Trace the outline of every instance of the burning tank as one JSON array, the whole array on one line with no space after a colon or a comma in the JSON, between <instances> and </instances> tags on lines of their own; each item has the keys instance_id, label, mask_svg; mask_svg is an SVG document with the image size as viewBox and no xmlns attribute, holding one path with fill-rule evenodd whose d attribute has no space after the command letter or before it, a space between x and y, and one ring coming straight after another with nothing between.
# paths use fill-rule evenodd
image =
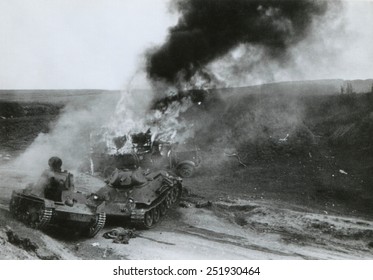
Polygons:
<instances>
[{"instance_id":1,"label":"burning tank","mask_svg":"<svg viewBox=\"0 0 373 280\"><path fill-rule=\"evenodd\" d=\"M116 168L121 169L129 169L134 170L139 167L146 169L166 169L174 173L183 178L191 177L200 165L202 161L201 155L199 150L196 146L192 149L179 148L181 147L177 144L173 144L169 142L161 141L152 139L152 135L150 129L145 133L139 133L131 135L133 146L131 152L118 152L114 154L111 154L103 152L98 152L94 149L90 156L91 173L99 172L106 178L111 175ZM125 136L112 139L119 151L127 141Z\"/></svg>"},{"instance_id":2,"label":"burning tank","mask_svg":"<svg viewBox=\"0 0 373 280\"><path fill-rule=\"evenodd\" d=\"M181 178L175 177L170 175L164 171L157 171L147 174L140 168L133 170L122 170L116 169L107 181L107 185L102 188L97 192L95 197L98 202L105 202L104 210L108 217L119 218L124 221L128 221L136 227L146 229L152 228L166 213L168 209L178 201L181 195L182 189Z\"/></svg>"},{"instance_id":3,"label":"burning tank","mask_svg":"<svg viewBox=\"0 0 373 280\"><path fill-rule=\"evenodd\" d=\"M45 170L39 180L36 184L32 184L20 191L13 191L9 207L11 212L15 217L31 227L38 229L44 229L48 227L55 226L74 229L79 229L82 233L88 237L93 237L105 226L106 215L104 211L105 203L94 200L92 195L88 195L75 191L73 176L70 172L60 170L62 162L59 158L53 157L49 160L50 170Z\"/></svg>"}]
</instances>

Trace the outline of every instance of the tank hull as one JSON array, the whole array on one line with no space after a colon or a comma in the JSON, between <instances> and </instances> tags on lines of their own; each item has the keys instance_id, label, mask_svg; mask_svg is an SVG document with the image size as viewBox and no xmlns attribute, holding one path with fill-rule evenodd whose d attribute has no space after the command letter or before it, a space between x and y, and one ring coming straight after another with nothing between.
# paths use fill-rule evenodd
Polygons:
<instances>
[{"instance_id":1,"label":"tank hull","mask_svg":"<svg viewBox=\"0 0 373 280\"><path fill-rule=\"evenodd\" d=\"M17 219L34 228L39 229L45 229L49 227L60 227L72 229L80 229L88 237L93 237L104 227L106 216L105 212L103 211L104 203L97 205L89 205L88 200L87 199L87 204L78 203L75 199L73 205L68 206L64 203L43 198L32 194L28 194L21 191L13 191L9 207L11 212Z\"/></svg>"},{"instance_id":2,"label":"tank hull","mask_svg":"<svg viewBox=\"0 0 373 280\"><path fill-rule=\"evenodd\" d=\"M165 172L154 172L150 177L149 181L138 186L120 189L113 186L107 185L100 190L97 195L106 201L104 211L107 215L109 217L115 218L116 220L121 219L122 221L138 228L143 228L148 229L154 227L173 205L176 205L181 195L182 189L181 179L170 176Z\"/></svg>"}]
</instances>

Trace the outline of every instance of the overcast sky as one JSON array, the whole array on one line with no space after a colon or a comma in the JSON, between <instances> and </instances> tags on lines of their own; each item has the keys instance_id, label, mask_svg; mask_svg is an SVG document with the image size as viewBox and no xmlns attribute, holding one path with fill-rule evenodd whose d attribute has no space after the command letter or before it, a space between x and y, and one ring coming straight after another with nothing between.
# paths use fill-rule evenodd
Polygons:
<instances>
[{"instance_id":1,"label":"overcast sky","mask_svg":"<svg viewBox=\"0 0 373 280\"><path fill-rule=\"evenodd\" d=\"M169 27L176 23L178 17L169 13L167 0L0 0L0 89L74 89L85 88L122 89L134 74L141 62L143 52L149 47L164 42ZM337 71L330 71L322 78L373 78L373 4L353 1L347 5L346 23L348 32L346 42L338 36L344 47L343 64ZM313 79L311 73L304 78Z\"/></svg>"},{"instance_id":2,"label":"overcast sky","mask_svg":"<svg viewBox=\"0 0 373 280\"><path fill-rule=\"evenodd\" d=\"M0 0L0 88L97 88L120 89L134 72L144 50L153 44L159 44L164 41L167 33L167 28L175 22L176 17L168 13L167 1L161 0Z\"/></svg>"}]
</instances>

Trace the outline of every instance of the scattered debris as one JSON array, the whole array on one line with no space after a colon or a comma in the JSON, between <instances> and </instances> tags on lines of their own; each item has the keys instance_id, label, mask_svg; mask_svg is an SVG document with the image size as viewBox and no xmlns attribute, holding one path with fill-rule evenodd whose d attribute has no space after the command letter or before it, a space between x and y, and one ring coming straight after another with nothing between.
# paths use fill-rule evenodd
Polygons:
<instances>
[{"instance_id":1,"label":"scattered debris","mask_svg":"<svg viewBox=\"0 0 373 280\"><path fill-rule=\"evenodd\" d=\"M185 201L181 201L179 204L180 207L185 208L189 208L193 205L190 203Z\"/></svg>"},{"instance_id":2,"label":"scattered debris","mask_svg":"<svg viewBox=\"0 0 373 280\"><path fill-rule=\"evenodd\" d=\"M208 202L199 202L196 204L196 208L207 208L212 206L212 202L210 201L206 201Z\"/></svg>"},{"instance_id":3,"label":"scattered debris","mask_svg":"<svg viewBox=\"0 0 373 280\"><path fill-rule=\"evenodd\" d=\"M134 229L133 230L129 229L125 229L120 227L118 228L116 228L103 234L103 237L107 239L113 239L113 243L123 244L127 244L129 243L129 239L137 237L138 235Z\"/></svg>"},{"instance_id":4,"label":"scattered debris","mask_svg":"<svg viewBox=\"0 0 373 280\"><path fill-rule=\"evenodd\" d=\"M90 244L94 247L98 247L101 245L97 242Z\"/></svg>"},{"instance_id":5,"label":"scattered debris","mask_svg":"<svg viewBox=\"0 0 373 280\"><path fill-rule=\"evenodd\" d=\"M286 142L289 136L289 134L285 134L287 135L283 138L280 138L279 141L282 142Z\"/></svg>"},{"instance_id":6,"label":"scattered debris","mask_svg":"<svg viewBox=\"0 0 373 280\"><path fill-rule=\"evenodd\" d=\"M341 169L338 171L342 174L348 175L348 173Z\"/></svg>"},{"instance_id":7,"label":"scattered debris","mask_svg":"<svg viewBox=\"0 0 373 280\"><path fill-rule=\"evenodd\" d=\"M244 163L242 161L239 155L235 153L231 154L224 153L229 157L236 157L238 161L242 166L246 167L248 166Z\"/></svg>"}]
</instances>

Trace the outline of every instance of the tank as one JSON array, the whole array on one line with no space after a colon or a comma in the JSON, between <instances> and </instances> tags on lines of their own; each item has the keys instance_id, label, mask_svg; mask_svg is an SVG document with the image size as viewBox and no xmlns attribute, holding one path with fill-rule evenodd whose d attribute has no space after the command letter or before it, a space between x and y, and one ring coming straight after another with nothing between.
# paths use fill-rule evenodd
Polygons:
<instances>
[{"instance_id":1,"label":"tank","mask_svg":"<svg viewBox=\"0 0 373 280\"><path fill-rule=\"evenodd\" d=\"M172 176L164 171L156 171L146 174L141 168L134 170L122 170L116 169L109 178L106 185L96 193L96 197L97 201L105 202L104 212L110 217L120 218L124 222L128 222L137 228L148 229L154 227L167 212L170 208L178 202L182 191L182 182L181 178Z\"/></svg>"},{"instance_id":2,"label":"tank","mask_svg":"<svg viewBox=\"0 0 373 280\"><path fill-rule=\"evenodd\" d=\"M49 174L43 173L41 179L36 184L32 184L20 191L13 191L9 205L10 211L17 219L34 228L39 229L45 229L49 227L62 227L76 230L77 228L83 234L88 237L93 237L105 226L106 215L104 211L105 206L105 202L95 200L93 196L75 191L72 174L65 171L57 172L45 171ZM58 181L58 187L52 191L43 182L48 178L53 178L54 181Z\"/></svg>"}]
</instances>

